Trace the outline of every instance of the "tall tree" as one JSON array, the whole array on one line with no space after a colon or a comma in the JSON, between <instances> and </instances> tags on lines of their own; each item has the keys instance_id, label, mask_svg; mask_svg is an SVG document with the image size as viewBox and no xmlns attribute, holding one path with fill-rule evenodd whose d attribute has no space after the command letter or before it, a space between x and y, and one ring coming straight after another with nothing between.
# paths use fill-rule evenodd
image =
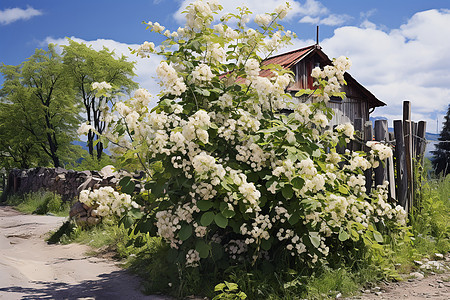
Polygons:
<instances>
[{"instance_id":1,"label":"tall tree","mask_svg":"<svg viewBox=\"0 0 450 300\"><path fill-rule=\"evenodd\" d=\"M443 126L442 130L438 139L440 142L435 146L436 150L432 152L434 156L432 161L435 172L437 174L443 173L444 177L445 176L450 173L450 106L449 104L446 116L444 118Z\"/></svg>"},{"instance_id":2,"label":"tall tree","mask_svg":"<svg viewBox=\"0 0 450 300\"><path fill-rule=\"evenodd\" d=\"M76 129L80 121L79 116L80 108L74 96L75 92L68 79L64 74L65 71L61 56L55 51L54 45L50 44L47 51L37 48L35 52L27 61L18 66L2 66L1 71L5 77L5 81L1 90L3 120L1 124L5 129L2 134L9 134L10 142L8 153L10 159L22 161L21 166L33 165L31 157L38 163L43 163L45 160L44 156L50 159L54 167L62 166L61 158L70 153L71 143L76 137ZM40 153L37 158L36 153Z\"/></svg>"},{"instance_id":3,"label":"tall tree","mask_svg":"<svg viewBox=\"0 0 450 300\"><path fill-rule=\"evenodd\" d=\"M106 82L110 84L116 92L127 93L139 86L131 79L134 75L134 62L128 62L126 56L117 57L113 51L109 51L106 47L99 51L95 50L83 43L77 43L69 38L69 45L63 47L63 60L67 71L73 78L73 83L78 97L84 104L87 121L101 134L104 130L107 124L102 112L107 107L112 104L113 97L97 96L95 91L92 87L92 83L97 82ZM93 132L89 130L87 144L89 152L92 157L96 156L99 161L101 159L104 148L104 144L98 141L99 137Z\"/></svg>"}]
</instances>

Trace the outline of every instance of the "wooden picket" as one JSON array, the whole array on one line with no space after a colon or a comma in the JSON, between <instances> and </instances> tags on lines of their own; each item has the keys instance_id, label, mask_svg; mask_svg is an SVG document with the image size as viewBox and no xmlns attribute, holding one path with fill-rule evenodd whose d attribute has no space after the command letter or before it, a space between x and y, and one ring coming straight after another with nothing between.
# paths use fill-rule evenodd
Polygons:
<instances>
[{"instance_id":1,"label":"wooden picket","mask_svg":"<svg viewBox=\"0 0 450 300\"><path fill-rule=\"evenodd\" d=\"M414 204L414 189L419 188L421 183L414 181L414 164L418 163L422 166L426 144L425 134L426 130L426 121L421 121L417 123L411 121L411 105L409 101L404 101L403 106L403 120L393 120L394 132L389 134L388 129L387 120L379 120L375 121L375 141L388 144L394 145L395 148L393 157L386 160L384 163L374 170L375 178L375 187L381 184L385 181L389 181L389 198L392 203L400 205L410 212ZM363 141L368 141L373 139L373 129L371 124L368 124L360 131L364 131ZM372 178L373 177L372 170L365 170L366 182L366 188L369 193L373 187ZM356 122L355 126L359 131L362 126ZM368 151L363 146L362 150Z\"/></svg>"}]
</instances>

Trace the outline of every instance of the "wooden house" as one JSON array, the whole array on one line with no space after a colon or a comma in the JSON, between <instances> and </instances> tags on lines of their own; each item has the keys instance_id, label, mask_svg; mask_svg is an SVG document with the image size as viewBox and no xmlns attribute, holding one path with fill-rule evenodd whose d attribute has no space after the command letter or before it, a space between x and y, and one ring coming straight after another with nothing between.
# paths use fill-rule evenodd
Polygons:
<instances>
[{"instance_id":1,"label":"wooden house","mask_svg":"<svg viewBox=\"0 0 450 300\"><path fill-rule=\"evenodd\" d=\"M362 119L362 125L369 120L369 115L373 112L376 107L385 106L386 104L378 99L369 91L354 79L347 71L344 76L347 85L342 87L342 90L346 95L344 99L338 98L332 98L327 105L332 108L335 114L329 125L331 126L349 122L355 125L355 119ZM287 69L290 69L295 75L295 82L289 86L287 90L294 96L296 92L302 89L313 89L314 80L311 75L312 69L318 66L322 68L333 63L322 50L318 44L270 57L262 62L263 65L278 64ZM262 76L270 76L270 70L264 70L259 74ZM297 100L302 101L302 99Z\"/></svg>"}]
</instances>

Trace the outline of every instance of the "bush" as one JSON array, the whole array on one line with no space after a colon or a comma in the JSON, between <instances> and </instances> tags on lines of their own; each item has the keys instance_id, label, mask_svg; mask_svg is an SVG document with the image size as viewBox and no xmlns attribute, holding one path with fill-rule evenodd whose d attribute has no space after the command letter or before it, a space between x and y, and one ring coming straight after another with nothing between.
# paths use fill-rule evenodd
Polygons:
<instances>
[{"instance_id":1,"label":"bush","mask_svg":"<svg viewBox=\"0 0 450 300\"><path fill-rule=\"evenodd\" d=\"M25 213L44 214L52 213L61 216L67 216L70 209L70 203L63 203L61 196L55 193L47 191L40 191L38 192L29 193L22 195L13 195L8 197L6 203L13 206L18 210Z\"/></svg>"},{"instance_id":2,"label":"bush","mask_svg":"<svg viewBox=\"0 0 450 300\"><path fill-rule=\"evenodd\" d=\"M127 197L105 189L82 192L80 201L94 206L96 213L121 215L123 224L134 232L161 237L169 246L167 254L179 274L196 274L209 273L222 277L225 270L238 266L245 270L259 270L265 274L275 270L284 275L291 269L304 269L307 276L326 267L354 266L367 260L380 260L385 251L386 232L403 241L408 239L405 210L387 203L386 185L366 193L363 170L374 167L392 154L390 147L377 143L368 143L371 150L368 155L358 152L338 154L335 147L348 143L353 137L354 130L352 124L342 124L333 129L327 126L333 112L325 105L332 96L345 97L340 91L341 84L345 84L343 75L351 63L345 56L334 59L332 65L314 69L312 75L316 81L315 90L302 90L296 95L307 102L294 104L293 97L285 92L292 79L291 72L275 65L263 66L261 54L267 56L289 42L293 35L276 22L288 12L288 6L280 5L274 13L256 16L257 30L244 28L250 13L245 7L223 18L223 23L212 26L213 16L222 6L197 0L186 9L187 26L175 32L165 31L161 24L148 22L147 27L168 37L160 49L147 42L135 51L139 56L160 55L165 59L156 69L164 89L154 110L148 109L151 94L140 88L130 100L116 102L109 119L113 120L103 138L119 146L112 150L123 165L140 165L147 175L141 183L127 176L120 181L121 192L133 196ZM231 19L238 26L235 30L225 23ZM260 73L269 70L273 77L260 77ZM180 289L189 290L189 285L179 281ZM98 95L108 95L108 89L98 89ZM280 113L285 109L291 109L289 114ZM94 130L86 125L81 130Z\"/></svg>"}]
</instances>

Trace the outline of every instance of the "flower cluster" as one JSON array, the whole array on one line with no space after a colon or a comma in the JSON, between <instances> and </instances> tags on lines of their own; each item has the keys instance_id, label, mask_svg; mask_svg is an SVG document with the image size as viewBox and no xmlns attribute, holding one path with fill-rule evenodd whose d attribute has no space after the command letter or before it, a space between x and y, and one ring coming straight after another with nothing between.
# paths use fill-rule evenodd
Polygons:
<instances>
[{"instance_id":1,"label":"flower cluster","mask_svg":"<svg viewBox=\"0 0 450 300\"><path fill-rule=\"evenodd\" d=\"M156 70L157 74L162 81L163 85L166 89L165 92L173 95L180 96L186 89L186 85L181 77L178 77L178 74L176 70L166 62L162 61Z\"/></svg>"},{"instance_id":2,"label":"flower cluster","mask_svg":"<svg viewBox=\"0 0 450 300\"><path fill-rule=\"evenodd\" d=\"M372 149L370 151L372 155L375 154L379 157L380 160L384 160L392 156L393 155L392 150L390 147L383 144L379 142L375 142L369 141L365 144Z\"/></svg>"},{"instance_id":3,"label":"flower cluster","mask_svg":"<svg viewBox=\"0 0 450 300\"><path fill-rule=\"evenodd\" d=\"M93 82L91 86L93 90L109 90L113 87L110 84L104 81L102 82Z\"/></svg>"},{"instance_id":4,"label":"flower cluster","mask_svg":"<svg viewBox=\"0 0 450 300\"><path fill-rule=\"evenodd\" d=\"M85 204L90 207L94 207L93 214L103 217L113 215L121 216L127 211L131 208L137 208L140 206L132 200L130 195L120 193L116 191L111 187L107 186L94 190L83 190L80 192L79 199L80 202Z\"/></svg>"}]
</instances>

